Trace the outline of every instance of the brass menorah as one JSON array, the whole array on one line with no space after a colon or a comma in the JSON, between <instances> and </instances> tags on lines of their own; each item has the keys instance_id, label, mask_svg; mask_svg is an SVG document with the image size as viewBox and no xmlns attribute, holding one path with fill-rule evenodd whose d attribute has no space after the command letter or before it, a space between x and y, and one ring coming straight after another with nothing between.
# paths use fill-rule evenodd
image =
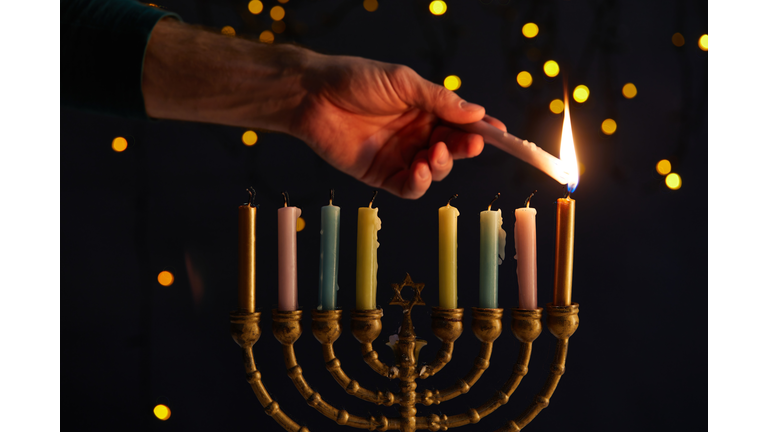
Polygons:
<instances>
[{"instance_id":1,"label":"brass menorah","mask_svg":"<svg viewBox=\"0 0 768 432\"><path fill-rule=\"evenodd\" d=\"M403 306L403 320L396 343L392 344L397 364L391 367L383 363L372 346L382 329L382 309L352 311L351 331L361 344L363 359L375 371L387 379L400 379L400 393L370 391L347 376L333 350L333 345L340 335L342 310L312 310L312 332L321 345L327 369L347 393L368 402L386 406L400 405L400 418L390 418L383 415L364 418L336 408L322 399L319 393L308 384L296 359L294 344L302 334L301 311L273 311L273 334L281 344L288 375L309 405L340 425L378 431L395 430L406 432L421 430L439 431L478 422L507 402L527 372L533 344L542 331L542 308L527 310L512 308L512 332L521 344L520 354L509 379L487 402L462 414L417 416L416 403L428 406L450 400L468 392L489 366L493 344L502 332L503 308L473 308L472 331L481 342L480 352L468 374L448 389L417 392L416 378L422 379L435 375L451 360L455 342L463 332L463 308L449 309L432 307L432 331L442 344L434 360L428 365L418 366L419 351L426 342L416 337L411 317L412 307L425 304L420 295L425 284L414 283L408 274L402 283L392 285L396 293L390 304ZM547 327L557 339L556 353L546 383L534 400L520 416L501 427L497 432L519 431L534 419L542 409L546 408L564 372L569 339L578 327L578 303L567 306L547 305ZM309 432L308 428L299 425L285 413L272 398L261 380L261 373L255 366L253 347L261 335L261 313L238 310L231 313L231 335L242 349L247 379L265 411L288 432ZM413 288L414 296L408 301L401 296L401 289L407 286Z\"/></svg>"}]
</instances>

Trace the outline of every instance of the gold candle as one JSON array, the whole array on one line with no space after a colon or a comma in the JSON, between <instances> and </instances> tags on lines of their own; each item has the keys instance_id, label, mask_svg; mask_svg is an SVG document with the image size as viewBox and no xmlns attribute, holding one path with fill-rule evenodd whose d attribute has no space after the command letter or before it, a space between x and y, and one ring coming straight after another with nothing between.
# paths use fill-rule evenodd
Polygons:
<instances>
[{"instance_id":1,"label":"gold candle","mask_svg":"<svg viewBox=\"0 0 768 432\"><path fill-rule=\"evenodd\" d=\"M255 312L256 263L256 230L257 208L254 203L255 195L255 190L249 187L248 191L250 195L249 203L239 206L238 211L239 241L239 273L238 300L239 308L250 313Z\"/></svg>"},{"instance_id":2,"label":"gold candle","mask_svg":"<svg viewBox=\"0 0 768 432\"><path fill-rule=\"evenodd\" d=\"M555 266L554 289L554 305L559 306L571 306L573 260L574 242L575 200L568 197L557 200L556 224L556 243Z\"/></svg>"}]
</instances>

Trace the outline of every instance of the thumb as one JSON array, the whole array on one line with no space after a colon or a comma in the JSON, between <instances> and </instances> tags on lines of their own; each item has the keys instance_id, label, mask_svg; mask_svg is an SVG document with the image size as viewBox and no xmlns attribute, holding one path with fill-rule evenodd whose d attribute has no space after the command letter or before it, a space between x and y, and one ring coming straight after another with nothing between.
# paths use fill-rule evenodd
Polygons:
<instances>
[{"instance_id":1,"label":"thumb","mask_svg":"<svg viewBox=\"0 0 768 432\"><path fill-rule=\"evenodd\" d=\"M435 84L424 79L411 69L404 67L396 71L395 85L404 91L399 92L404 98L406 103L434 114L441 119L456 124L465 124L482 120L485 115L485 110L482 106L465 101L455 93L440 85Z\"/></svg>"}]
</instances>

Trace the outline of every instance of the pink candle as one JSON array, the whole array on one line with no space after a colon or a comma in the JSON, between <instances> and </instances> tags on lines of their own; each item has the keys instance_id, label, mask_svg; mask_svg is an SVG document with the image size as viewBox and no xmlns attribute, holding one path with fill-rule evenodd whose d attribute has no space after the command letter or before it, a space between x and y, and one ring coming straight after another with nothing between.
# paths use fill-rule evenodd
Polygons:
<instances>
[{"instance_id":1,"label":"pink candle","mask_svg":"<svg viewBox=\"0 0 768 432\"><path fill-rule=\"evenodd\" d=\"M297 220L301 213L301 210L293 206L288 206L287 197L285 207L278 209L278 286L279 290L278 295L278 309L282 311L292 311L298 309L297 288Z\"/></svg>"},{"instance_id":2,"label":"pink candle","mask_svg":"<svg viewBox=\"0 0 768 432\"><path fill-rule=\"evenodd\" d=\"M515 219L514 234L516 253L518 282L519 288L519 308L529 310L537 309L537 259L536 236L536 224L535 217L537 213L535 209L529 207L530 196L526 202L526 208L515 209Z\"/></svg>"}]
</instances>

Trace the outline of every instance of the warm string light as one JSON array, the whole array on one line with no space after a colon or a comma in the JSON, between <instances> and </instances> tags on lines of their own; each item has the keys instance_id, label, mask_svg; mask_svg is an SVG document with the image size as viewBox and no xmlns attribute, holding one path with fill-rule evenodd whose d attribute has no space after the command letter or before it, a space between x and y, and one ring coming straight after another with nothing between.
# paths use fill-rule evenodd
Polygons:
<instances>
[{"instance_id":1,"label":"warm string light","mask_svg":"<svg viewBox=\"0 0 768 432\"><path fill-rule=\"evenodd\" d=\"M285 16L285 10L283 7L279 6L275 6L271 8L270 12L270 16L273 20L278 21L282 20Z\"/></svg>"},{"instance_id":2,"label":"warm string light","mask_svg":"<svg viewBox=\"0 0 768 432\"><path fill-rule=\"evenodd\" d=\"M306 224L305 220L301 217L299 217L298 216L296 224L297 222L296 231L299 232L300 232L305 228Z\"/></svg>"},{"instance_id":3,"label":"warm string light","mask_svg":"<svg viewBox=\"0 0 768 432\"><path fill-rule=\"evenodd\" d=\"M444 14L447 10L447 5L444 1L440 0L435 0L431 2L430 1L429 8L430 12L434 15L439 16Z\"/></svg>"},{"instance_id":4,"label":"warm string light","mask_svg":"<svg viewBox=\"0 0 768 432\"><path fill-rule=\"evenodd\" d=\"M544 63L543 69L545 73L548 77L556 77L559 73L560 69L558 63L553 60L550 60Z\"/></svg>"},{"instance_id":5,"label":"warm string light","mask_svg":"<svg viewBox=\"0 0 768 432\"><path fill-rule=\"evenodd\" d=\"M236 33L234 28L230 26L225 26L221 29L221 33L224 35L229 36L234 36L237 34Z\"/></svg>"},{"instance_id":6,"label":"warm string light","mask_svg":"<svg viewBox=\"0 0 768 432\"><path fill-rule=\"evenodd\" d=\"M153 412L156 417L160 420L165 421L169 419L171 415L171 411L170 408L163 404L159 404L154 407Z\"/></svg>"},{"instance_id":7,"label":"warm string light","mask_svg":"<svg viewBox=\"0 0 768 432\"><path fill-rule=\"evenodd\" d=\"M454 91L459 89L461 85L461 81L459 77L455 75L448 75L444 80L444 87L450 90Z\"/></svg>"},{"instance_id":8,"label":"warm string light","mask_svg":"<svg viewBox=\"0 0 768 432\"><path fill-rule=\"evenodd\" d=\"M617 128L617 124L615 120L608 118L603 121L601 127L602 132L607 135L611 135L616 132Z\"/></svg>"},{"instance_id":9,"label":"warm string light","mask_svg":"<svg viewBox=\"0 0 768 432\"><path fill-rule=\"evenodd\" d=\"M682 34L678 32L679 33L675 33L672 37L672 42L675 46L680 47L684 46L685 40L685 39Z\"/></svg>"},{"instance_id":10,"label":"warm string light","mask_svg":"<svg viewBox=\"0 0 768 432\"><path fill-rule=\"evenodd\" d=\"M364 0L363 5L364 9L369 12L373 12L377 10L379 5L377 0Z\"/></svg>"},{"instance_id":11,"label":"warm string light","mask_svg":"<svg viewBox=\"0 0 768 432\"><path fill-rule=\"evenodd\" d=\"M704 34L699 38L698 45L700 49L704 51L708 51L708 34Z\"/></svg>"},{"instance_id":12,"label":"warm string light","mask_svg":"<svg viewBox=\"0 0 768 432\"><path fill-rule=\"evenodd\" d=\"M126 149L128 144L126 139L122 137L117 137L113 139L112 144L112 149L116 152L122 152Z\"/></svg>"},{"instance_id":13,"label":"warm string light","mask_svg":"<svg viewBox=\"0 0 768 432\"><path fill-rule=\"evenodd\" d=\"M664 160L660 160L656 165L656 168L657 172L661 175L666 175L670 173L671 171L671 164L669 160L663 159Z\"/></svg>"},{"instance_id":14,"label":"warm string light","mask_svg":"<svg viewBox=\"0 0 768 432\"><path fill-rule=\"evenodd\" d=\"M255 14L253 15L259 14L263 11L264 7L263 3L261 1L257 0L251 0L248 4L248 9L250 13Z\"/></svg>"},{"instance_id":15,"label":"warm string light","mask_svg":"<svg viewBox=\"0 0 768 432\"><path fill-rule=\"evenodd\" d=\"M677 190L681 188L681 178L679 174L673 173L671 173L667 175L665 179L665 183L669 189L673 190Z\"/></svg>"},{"instance_id":16,"label":"warm string light","mask_svg":"<svg viewBox=\"0 0 768 432\"><path fill-rule=\"evenodd\" d=\"M534 23L526 23L522 28L522 32L525 37L528 38L532 38L538 35L539 31L539 30L538 26Z\"/></svg>"},{"instance_id":17,"label":"warm string light","mask_svg":"<svg viewBox=\"0 0 768 432\"><path fill-rule=\"evenodd\" d=\"M242 136L242 142L247 146L252 146L256 143L258 139L258 135L253 131L251 130L247 130L249 131L244 132Z\"/></svg>"},{"instance_id":18,"label":"warm string light","mask_svg":"<svg viewBox=\"0 0 768 432\"><path fill-rule=\"evenodd\" d=\"M174 281L174 277L172 273L168 271L161 271L158 275L157 279L159 284L166 287L172 285Z\"/></svg>"},{"instance_id":19,"label":"warm string light","mask_svg":"<svg viewBox=\"0 0 768 432\"><path fill-rule=\"evenodd\" d=\"M551 112L556 114L560 114L563 112L564 108L564 104L562 100L558 99L555 99L549 103L549 108Z\"/></svg>"},{"instance_id":20,"label":"warm string light","mask_svg":"<svg viewBox=\"0 0 768 432\"><path fill-rule=\"evenodd\" d=\"M622 88L622 93L625 98L630 99L634 98L637 94L637 90L636 86L632 83L626 83Z\"/></svg>"},{"instance_id":21,"label":"warm string light","mask_svg":"<svg viewBox=\"0 0 768 432\"><path fill-rule=\"evenodd\" d=\"M517 81L520 86L524 88L527 88L531 86L533 80L532 76L529 72L525 71L521 71L517 76Z\"/></svg>"},{"instance_id":22,"label":"warm string light","mask_svg":"<svg viewBox=\"0 0 768 432\"><path fill-rule=\"evenodd\" d=\"M579 85L575 87L573 93L573 97L576 102L580 103L584 103L588 98L590 93L588 87L584 85Z\"/></svg>"},{"instance_id":23,"label":"warm string light","mask_svg":"<svg viewBox=\"0 0 768 432\"><path fill-rule=\"evenodd\" d=\"M269 30L265 30L260 34L259 38L260 42L266 43L270 43L270 44L274 42L275 38L274 34Z\"/></svg>"},{"instance_id":24,"label":"warm string light","mask_svg":"<svg viewBox=\"0 0 768 432\"><path fill-rule=\"evenodd\" d=\"M271 26L273 32L279 34L284 32L286 28L286 25L284 21L273 21L272 25Z\"/></svg>"}]
</instances>

